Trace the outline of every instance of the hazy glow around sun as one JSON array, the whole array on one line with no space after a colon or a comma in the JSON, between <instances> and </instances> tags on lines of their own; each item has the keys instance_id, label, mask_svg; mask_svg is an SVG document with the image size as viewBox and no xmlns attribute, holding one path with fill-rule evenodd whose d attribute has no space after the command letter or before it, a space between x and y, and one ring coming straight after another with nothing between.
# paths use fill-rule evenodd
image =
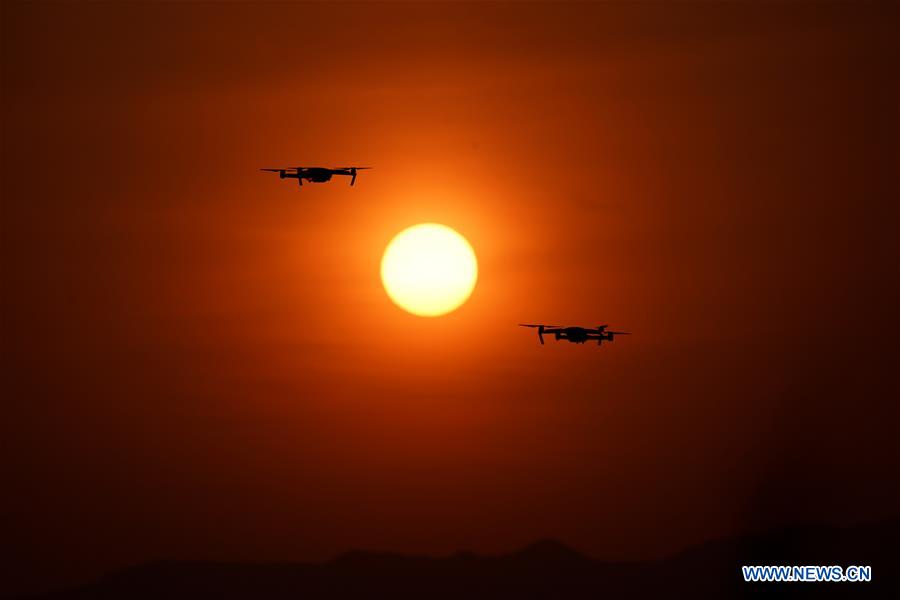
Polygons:
<instances>
[{"instance_id":1,"label":"hazy glow around sun","mask_svg":"<svg viewBox=\"0 0 900 600\"><path fill-rule=\"evenodd\" d=\"M433 317L448 313L456 309L468 299L476 285L478 270L476 256L471 246L464 237L449 227L434 223L424 223L407 228L395 236L387 246L381 262L381 278L388 296L400 307L415 315Z\"/></svg>"}]
</instances>

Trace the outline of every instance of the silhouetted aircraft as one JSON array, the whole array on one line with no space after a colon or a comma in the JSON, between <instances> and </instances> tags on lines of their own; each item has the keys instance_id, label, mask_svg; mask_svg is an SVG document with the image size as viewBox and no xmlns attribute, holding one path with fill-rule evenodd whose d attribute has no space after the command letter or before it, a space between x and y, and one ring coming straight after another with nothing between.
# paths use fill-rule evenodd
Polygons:
<instances>
[{"instance_id":1,"label":"silhouetted aircraft","mask_svg":"<svg viewBox=\"0 0 900 600\"><path fill-rule=\"evenodd\" d=\"M608 325L601 325L594 328L572 327L566 327L550 325L534 324L520 324L520 326L534 328L538 328L538 335L541 344L544 344L543 334L553 335L556 340L566 340L572 343L578 343L583 344L588 341L596 340L598 345L602 345L602 341L606 341L613 342L615 335L626 335L630 332L608 331Z\"/></svg>"},{"instance_id":2,"label":"silhouetted aircraft","mask_svg":"<svg viewBox=\"0 0 900 600\"><path fill-rule=\"evenodd\" d=\"M358 170L370 169L372 167L352 167L334 168L312 167L290 167L288 168L263 168L262 171L273 172L279 173L280 179L291 178L297 179L298 185L302 186L302 182L304 179L310 182L320 183L329 181L335 175L351 176L350 185L353 186L356 179Z\"/></svg>"}]
</instances>

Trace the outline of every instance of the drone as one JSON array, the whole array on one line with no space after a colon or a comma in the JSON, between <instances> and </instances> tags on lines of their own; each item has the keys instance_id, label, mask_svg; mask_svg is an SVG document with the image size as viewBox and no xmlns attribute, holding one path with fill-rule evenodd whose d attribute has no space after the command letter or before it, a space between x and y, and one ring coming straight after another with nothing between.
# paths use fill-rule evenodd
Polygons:
<instances>
[{"instance_id":1,"label":"drone","mask_svg":"<svg viewBox=\"0 0 900 600\"><path fill-rule=\"evenodd\" d=\"M291 178L297 179L299 186L302 186L304 178L309 182L320 183L329 182L334 175L351 176L350 185L353 186L356 180L357 175L357 171L372 168L370 167L349 167L335 168L313 167L289 167L287 168L263 168L262 171L279 173L280 179Z\"/></svg>"},{"instance_id":2,"label":"drone","mask_svg":"<svg viewBox=\"0 0 900 600\"><path fill-rule=\"evenodd\" d=\"M574 327L565 327L552 325L534 324L520 324L521 327L538 328L538 336L541 344L544 344L544 334L553 335L556 340L566 340L572 343L584 344L586 342L596 340L598 345L601 345L603 341L613 342L616 335L628 335L630 332L614 331L608 331L609 325L601 325L594 328Z\"/></svg>"}]
</instances>

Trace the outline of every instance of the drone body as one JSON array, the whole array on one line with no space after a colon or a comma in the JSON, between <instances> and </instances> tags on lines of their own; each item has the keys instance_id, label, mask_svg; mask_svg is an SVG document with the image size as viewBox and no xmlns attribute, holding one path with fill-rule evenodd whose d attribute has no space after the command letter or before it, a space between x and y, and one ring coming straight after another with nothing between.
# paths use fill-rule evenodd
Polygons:
<instances>
[{"instance_id":1,"label":"drone body","mask_svg":"<svg viewBox=\"0 0 900 600\"><path fill-rule=\"evenodd\" d=\"M262 171L279 173L280 179L297 179L299 187L303 185L303 180L314 183L322 183L330 181L334 175L351 176L350 185L354 186L358 170L368 169L371 167L349 167L335 168L313 167L290 167L288 168L267 168L261 169Z\"/></svg>"},{"instance_id":2,"label":"drone body","mask_svg":"<svg viewBox=\"0 0 900 600\"><path fill-rule=\"evenodd\" d=\"M608 330L609 325L601 325L594 328L574 327L566 327L550 325L536 324L520 324L520 326L538 329L538 336L541 344L544 344L544 335L553 335L556 340L565 340L571 343L583 344L588 341L597 341L597 345L601 345L603 341L613 342L616 335L628 335L630 332L612 331Z\"/></svg>"}]
</instances>

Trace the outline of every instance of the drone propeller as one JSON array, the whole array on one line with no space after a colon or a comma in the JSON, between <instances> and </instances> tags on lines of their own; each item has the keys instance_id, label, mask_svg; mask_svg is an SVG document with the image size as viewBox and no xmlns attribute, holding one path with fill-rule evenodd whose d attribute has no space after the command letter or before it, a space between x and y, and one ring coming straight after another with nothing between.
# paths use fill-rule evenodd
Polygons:
<instances>
[{"instance_id":1,"label":"drone propeller","mask_svg":"<svg viewBox=\"0 0 900 600\"><path fill-rule=\"evenodd\" d=\"M360 170L371 169L371 167L341 167L340 170L349 170L351 175L350 187L354 185L357 177L357 171Z\"/></svg>"},{"instance_id":2,"label":"drone propeller","mask_svg":"<svg viewBox=\"0 0 900 600\"><path fill-rule=\"evenodd\" d=\"M282 168L280 169L266 168L261 169L261 171L272 172L278 173L280 178L285 179L287 171L294 169L292 168ZM298 172L299 174L299 169Z\"/></svg>"},{"instance_id":3,"label":"drone propeller","mask_svg":"<svg viewBox=\"0 0 900 600\"><path fill-rule=\"evenodd\" d=\"M286 168L263 168L259 170L263 171L280 173L279 174L281 178L285 178L285 174L290 171L296 171L297 175L304 169L301 167L288 167Z\"/></svg>"},{"instance_id":4,"label":"drone propeller","mask_svg":"<svg viewBox=\"0 0 900 600\"><path fill-rule=\"evenodd\" d=\"M543 335L547 326L540 324L519 324L519 326L527 327L532 328L537 328L538 330L537 332L541 345L544 345Z\"/></svg>"},{"instance_id":5,"label":"drone propeller","mask_svg":"<svg viewBox=\"0 0 900 600\"><path fill-rule=\"evenodd\" d=\"M604 339L610 342L614 341L616 335L628 335L628 332L608 331L604 333L606 334L604 338L602 333L599 340L598 339L598 344Z\"/></svg>"},{"instance_id":6,"label":"drone propeller","mask_svg":"<svg viewBox=\"0 0 900 600\"><path fill-rule=\"evenodd\" d=\"M544 340L543 336L548 328L557 329L561 326L550 325L536 324L519 324L519 326L533 328L538 328L538 335L541 345L544 345ZM557 339L559 339L558 334L557 335Z\"/></svg>"}]
</instances>

